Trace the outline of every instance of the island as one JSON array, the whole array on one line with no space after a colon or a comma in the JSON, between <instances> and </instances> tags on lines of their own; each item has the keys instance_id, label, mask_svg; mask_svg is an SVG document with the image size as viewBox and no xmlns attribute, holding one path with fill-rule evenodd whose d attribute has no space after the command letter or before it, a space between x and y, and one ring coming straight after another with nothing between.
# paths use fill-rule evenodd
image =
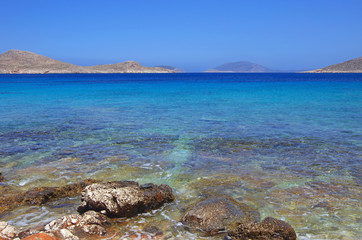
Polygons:
<instances>
[{"instance_id":1,"label":"island","mask_svg":"<svg viewBox=\"0 0 362 240\"><path fill-rule=\"evenodd\" d=\"M362 73L362 57L360 57L351 60L336 64L332 65L319 69L308 71L304 72L307 73Z\"/></svg>"},{"instance_id":2,"label":"island","mask_svg":"<svg viewBox=\"0 0 362 240\"><path fill-rule=\"evenodd\" d=\"M145 67L134 61L128 61L119 63L84 67L60 61L27 51L15 50L10 50L0 54L0 74L35 74L58 73L174 73L175 71L169 69L158 67Z\"/></svg>"}]
</instances>

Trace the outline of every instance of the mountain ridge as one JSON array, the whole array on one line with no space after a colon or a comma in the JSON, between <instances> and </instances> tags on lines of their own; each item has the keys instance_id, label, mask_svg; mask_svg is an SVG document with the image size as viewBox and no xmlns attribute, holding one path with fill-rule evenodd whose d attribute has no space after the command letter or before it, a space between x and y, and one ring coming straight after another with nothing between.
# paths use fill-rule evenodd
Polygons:
<instances>
[{"instance_id":1,"label":"mountain ridge","mask_svg":"<svg viewBox=\"0 0 362 240\"><path fill-rule=\"evenodd\" d=\"M162 68L145 67L134 61L130 61L118 63L92 66L80 66L60 61L34 53L32 52L12 49L0 54L0 74L10 74L8 73L19 74L60 73L175 73L171 70Z\"/></svg>"},{"instance_id":2,"label":"mountain ridge","mask_svg":"<svg viewBox=\"0 0 362 240\"><path fill-rule=\"evenodd\" d=\"M206 70L205 72L275 72L275 70L272 70L263 66L259 64L254 63L245 61L239 61L237 62L233 62L225 63L221 65L211 69Z\"/></svg>"}]
</instances>

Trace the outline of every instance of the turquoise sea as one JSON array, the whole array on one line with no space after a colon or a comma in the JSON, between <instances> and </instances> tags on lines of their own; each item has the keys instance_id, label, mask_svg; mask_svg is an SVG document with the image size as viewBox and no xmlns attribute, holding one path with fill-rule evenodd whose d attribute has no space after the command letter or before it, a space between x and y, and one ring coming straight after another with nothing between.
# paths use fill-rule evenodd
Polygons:
<instances>
[{"instance_id":1,"label":"turquoise sea","mask_svg":"<svg viewBox=\"0 0 362 240\"><path fill-rule=\"evenodd\" d=\"M90 178L101 180L133 180L142 183L152 182L169 184L173 188L177 201L158 210L132 218L118 220L119 237L142 236L146 239L148 235L141 230L145 223L157 224L170 239L204 239L203 234L187 232L179 222L183 211L192 202L203 197L218 194L227 194L238 200L258 209L262 217L270 216L287 221L295 228L299 239L361 239L362 232L362 74L249 74L186 73L182 74L75 74L53 75L0 75L0 170L9 185L25 190L38 186L60 186ZM60 200L38 207L20 207L7 214L3 214L0 219L18 227L42 224L69 213L75 213L80 201L78 197Z\"/></svg>"}]
</instances>

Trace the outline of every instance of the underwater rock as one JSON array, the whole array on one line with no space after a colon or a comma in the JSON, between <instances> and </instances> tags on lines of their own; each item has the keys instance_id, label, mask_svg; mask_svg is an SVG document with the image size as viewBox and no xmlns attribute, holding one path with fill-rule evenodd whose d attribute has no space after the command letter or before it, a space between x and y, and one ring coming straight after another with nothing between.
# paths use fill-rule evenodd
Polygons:
<instances>
[{"instance_id":1,"label":"underwater rock","mask_svg":"<svg viewBox=\"0 0 362 240\"><path fill-rule=\"evenodd\" d=\"M61 235L66 239L77 239L79 234L81 239L89 235L97 235L101 236L106 234L107 232L105 228L106 226L110 225L110 223L106 216L100 213L93 211L89 211L81 215L77 214L68 215L53 221L46 225L44 228L46 232L53 232L57 233Z\"/></svg>"},{"instance_id":2,"label":"underwater rock","mask_svg":"<svg viewBox=\"0 0 362 240\"><path fill-rule=\"evenodd\" d=\"M228 232L229 239L236 240L247 240L251 239L256 240L296 240L296 234L293 228L287 223L281 220L276 219L271 217L266 217L262 222L256 223L252 223L242 224L237 227L233 230Z\"/></svg>"},{"instance_id":3,"label":"underwater rock","mask_svg":"<svg viewBox=\"0 0 362 240\"><path fill-rule=\"evenodd\" d=\"M155 236L164 234L163 233L161 229L160 229L156 226L148 226L150 225L146 226L143 229L144 232L150 233L154 235Z\"/></svg>"},{"instance_id":4,"label":"underwater rock","mask_svg":"<svg viewBox=\"0 0 362 240\"><path fill-rule=\"evenodd\" d=\"M87 179L83 181L78 183L70 184L60 187L41 187L33 188L24 193L22 197L23 197L22 202L23 202L30 205L39 205L55 199L73 196L75 196L81 193L84 187L85 187L98 181L91 179Z\"/></svg>"},{"instance_id":5,"label":"underwater rock","mask_svg":"<svg viewBox=\"0 0 362 240\"><path fill-rule=\"evenodd\" d=\"M240 223L244 223L255 222L260 220L260 216L258 212L245 204L236 202L234 199L228 196L219 196L208 198L198 203L184 214L181 220L182 223L186 225L192 229L200 229L210 235L214 235L221 231L234 227Z\"/></svg>"},{"instance_id":6,"label":"underwater rock","mask_svg":"<svg viewBox=\"0 0 362 240\"><path fill-rule=\"evenodd\" d=\"M16 237L18 235L19 231L14 227L10 225L6 222L2 221L0 221L0 239L12 239Z\"/></svg>"},{"instance_id":7,"label":"underwater rock","mask_svg":"<svg viewBox=\"0 0 362 240\"><path fill-rule=\"evenodd\" d=\"M3 178L1 171L0 174L0 182L1 182L5 181L4 176Z\"/></svg>"},{"instance_id":8,"label":"underwater rock","mask_svg":"<svg viewBox=\"0 0 362 240\"><path fill-rule=\"evenodd\" d=\"M312 209L317 208L322 208L326 210L333 210L333 208L330 204L330 203L326 201L323 201L319 202L311 207Z\"/></svg>"},{"instance_id":9,"label":"underwater rock","mask_svg":"<svg viewBox=\"0 0 362 240\"><path fill-rule=\"evenodd\" d=\"M0 185L0 214L19 206L26 205L40 205L60 198L77 196L82 192L83 188L98 181L91 179L87 179L78 183L70 184L60 187L39 187L33 188L25 192L21 192L14 188L6 185Z\"/></svg>"},{"instance_id":10,"label":"underwater rock","mask_svg":"<svg viewBox=\"0 0 362 240\"><path fill-rule=\"evenodd\" d=\"M6 184L1 183L0 186L0 214L1 214L5 212L10 209L11 209L17 205L17 201L16 203L15 198L21 192L14 188Z\"/></svg>"},{"instance_id":11,"label":"underwater rock","mask_svg":"<svg viewBox=\"0 0 362 240\"><path fill-rule=\"evenodd\" d=\"M158 186L154 184L150 183L139 186L138 182L128 181L114 181L116 182L101 183L97 183L87 186L82 192L82 204L78 208L78 212L82 213L91 210L103 212L110 217L129 217L161 207L165 203L172 202L174 199L171 188L167 185L162 184Z\"/></svg>"}]
</instances>

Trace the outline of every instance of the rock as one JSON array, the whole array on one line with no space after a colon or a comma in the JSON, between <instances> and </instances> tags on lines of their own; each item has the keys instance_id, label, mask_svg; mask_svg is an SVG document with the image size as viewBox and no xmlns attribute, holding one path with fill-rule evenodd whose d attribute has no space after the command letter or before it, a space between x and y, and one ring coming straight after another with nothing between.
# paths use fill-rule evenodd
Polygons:
<instances>
[{"instance_id":1,"label":"rock","mask_svg":"<svg viewBox=\"0 0 362 240\"><path fill-rule=\"evenodd\" d=\"M162 184L158 186L153 184L147 184L139 186L138 182L128 181L114 181L116 182L101 183L97 183L87 186L82 192L82 204L78 208L78 212L82 213L90 210L99 211L97 212L105 211L106 215L110 217L130 217L150 210L159 208L165 203L174 201L174 197L172 193L172 189L167 185Z\"/></svg>"},{"instance_id":2,"label":"rock","mask_svg":"<svg viewBox=\"0 0 362 240\"><path fill-rule=\"evenodd\" d=\"M235 200L228 196L218 196L209 198L198 203L184 214L181 220L182 223L186 225L192 229L200 229L210 235L216 234L219 232L237 225L237 224L244 223L259 221L260 220L260 216L258 212L250 207L244 204L236 202Z\"/></svg>"},{"instance_id":3,"label":"rock","mask_svg":"<svg viewBox=\"0 0 362 240\"><path fill-rule=\"evenodd\" d=\"M271 217L266 217L262 222L256 223L241 224L237 228L233 230L228 232L229 239L236 240L247 240L251 239L256 240L296 240L296 234L293 228L287 223L281 220L276 219Z\"/></svg>"},{"instance_id":4,"label":"rock","mask_svg":"<svg viewBox=\"0 0 362 240\"><path fill-rule=\"evenodd\" d=\"M61 234L63 239L70 240L79 240L79 238L78 237L73 235L72 232L67 229L61 229L60 231L60 235Z\"/></svg>"},{"instance_id":5,"label":"rock","mask_svg":"<svg viewBox=\"0 0 362 240\"><path fill-rule=\"evenodd\" d=\"M2 221L0 221L0 240L1 238L8 239L12 239L14 238L18 235L19 231L14 227L10 225L6 222Z\"/></svg>"},{"instance_id":6,"label":"rock","mask_svg":"<svg viewBox=\"0 0 362 240\"><path fill-rule=\"evenodd\" d=\"M17 193L20 193L16 189L7 185L0 184L0 214L1 214L17 206L18 205L16 200L15 199L17 195Z\"/></svg>"},{"instance_id":7,"label":"rock","mask_svg":"<svg viewBox=\"0 0 362 240\"><path fill-rule=\"evenodd\" d=\"M0 182L1 182L5 181L4 176L3 178L1 171L0 174Z\"/></svg>"},{"instance_id":8,"label":"rock","mask_svg":"<svg viewBox=\"0 0 362 240\"><path fill-rule=\"evenodd\" d=\"M86 179L86 180L78 183L70 184L60 187L39 187L31 189L24 193L21 197L23 198L22 201L23 202L30 205L38 205L43 204L52 200L65 197L75 196L78 194L80 194L84 187L88 186L87 185L95 183L96 181L92 179Z\"/></svg>"},{"instance_id":9,"label":"rock","mask_svg":"<svg viewBox=\"0 0 362 240\"><path fill-rule=\"evenodd\" d=\"M37 233L32 235L31 235L24 238L21 239L23 240L56 240L56 239L52 234L42 233Z\"/></svg>"},{"instance_id":10,"label":"rock","mask_svg":"<svg viewBox=\"0 0 362 240\"><path fill-rule=\"evenodd\" d=\"M153 234L154 236L161 235L163 234L162 230L161 230L156 226L145 226L143 229L144 232L147 232Z\"/></svg>"},{"instance_id":11,"label":"rock","mask_svg":"<svg viewBox=\"0 0 362 240\"><path fill-rule=\"evenodd\" d=\"M6 185L0 185L0 214L10 210L16 207L24 205L40 205L60 198L76 196L82 192L83 188L98 181L91 179L87 179L78 183L70 184L60 187L39 187L33 188L25 192L18 191L18 190Z\"/></svg>"},{"instance_id":12,"label":"rock","mask_svg":"<svg viewBox=\"0 0 362 240\"><path fill-rule=\"evenodd\" d=\"M59 231L61 235L65 238L74 239L78 238L76 236L72 237L70 234L74 235L81 234L99 235L100 236L105 235L107 232L104 227L110 224L106 216L94 211L89 211L81 215L79 214L74 214L65 216L57 220L55 220L46 225L44 228L46 232L57 232ZM64 231L65 228L68 231Z\"/></svg>"},{"instance_id":13,"label":"rock","mask_svg":"<svg viewBox=\"0 0 362 240\"><path fill-rule=\"evenodd\" d=\"M29 228L19 232L18 236L21 240L22 239L29 236L34 235L38 233L39 233L43 232L44 228L44 227L40 225L34 228Z\"/></svg>"},{"instance_id":14,"label":"rock","mask_svg":"<svg viewBox=\"0 0 362 240\"><path fill-rule=\"evenodd\" d=\"M321 201L323 202L320 202L315 205L314 205L311 207L312 209L317 208L324 208L326 210L333 210L333 208L330 204L330 203L326 201Z\"/></svg>"}]
</instances>

